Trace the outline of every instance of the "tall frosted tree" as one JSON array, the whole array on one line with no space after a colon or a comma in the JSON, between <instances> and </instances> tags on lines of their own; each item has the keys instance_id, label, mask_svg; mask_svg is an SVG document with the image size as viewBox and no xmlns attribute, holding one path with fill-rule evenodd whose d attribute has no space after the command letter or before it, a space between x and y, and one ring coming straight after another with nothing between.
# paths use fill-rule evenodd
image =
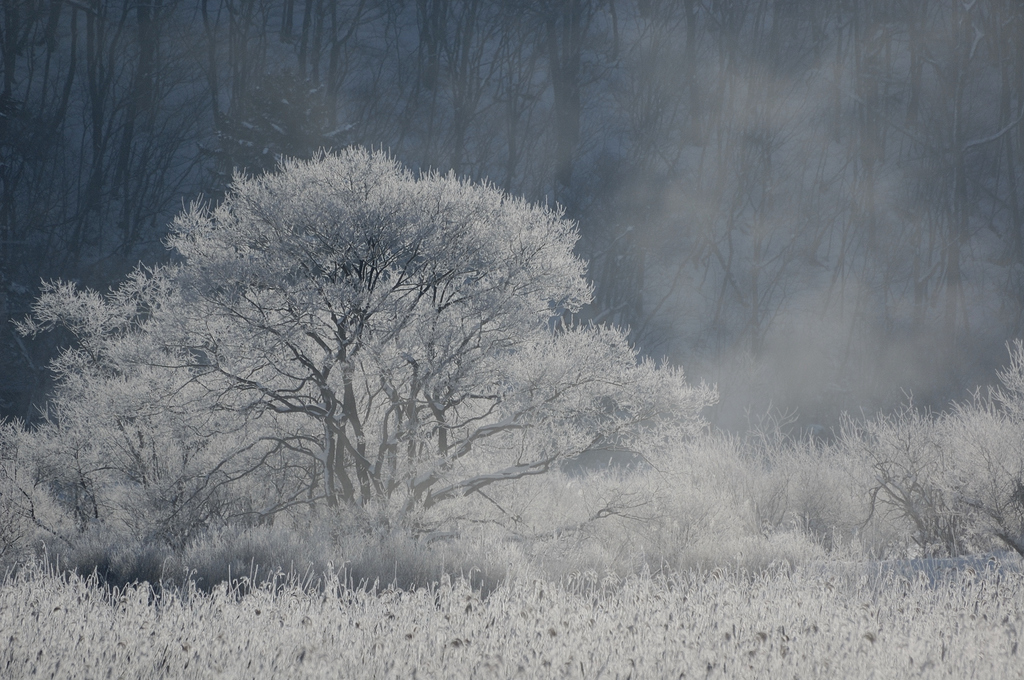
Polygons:
<instances>
[{"instance_id":1,"label":"tall frosted tree","mask_svg":"<svg viewBox=\"0 0 1024 680\"><path fill-rule=\"evenodd\" d=\"M637 359L622 330L565 322L591 298L583 261L573 254L577 230L557 212L451 175L413 175L384 154L355 148L305 161L285 161L277 173L238 179L217 208L195 205L175 220L169 240L179 262L137 274L107 297L66 284L52 284L36 305L27 333L65 325L80 341L54 363L60 381L50 420L38 429L54 462L71 453L85 464L79 479L65 482L79 517L100 516L104 506L126 510L146 497L153 515L185 522L187 531L218 519L266 517L295 504L386 504L402 517L486 487L550 471L560 461L592 448L615 447L650 456L701 426L700 410L714 399L711 389L687 386L681 371ZM113 458L103 438L128 441L131 454Z\"/></svg>"}]
</instances>

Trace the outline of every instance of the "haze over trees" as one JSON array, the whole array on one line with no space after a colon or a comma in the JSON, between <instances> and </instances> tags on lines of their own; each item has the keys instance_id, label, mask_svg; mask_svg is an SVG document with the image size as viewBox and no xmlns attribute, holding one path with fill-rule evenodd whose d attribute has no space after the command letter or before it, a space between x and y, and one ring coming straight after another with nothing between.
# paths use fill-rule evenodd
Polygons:
<instances>
[{"instance_id":1,"label":"haze over trees","mask_svg":"<svg viewBox=\"0 0 1024 680\"><path fill-rule=\"evenodd\" d=\"M492 181L515 196L561 204L582 229L576 253L588 260L596 291L585 317L622 324L644 353L684 363L722 386L724 403L717 422L732 426L748 401L802 407L805 422L830 422L841 409L893 405L911 388L919 401L940 405L989 378L1005 357L1003 342L1022 333L1021 118L1024 107L1024 8L1011 0L681 0L418 0L273 0L131 3L10 0L0 18L0 158L0 317L22 319L42 279L66 278L102 289L132 269L140 258L152 263L167 257L160 241L174 215L197 195L219 199L236 168L255 174L274 168L279 154L309 159L318 149L358 144L390 150L403 164ZM3 330L3 412L33 419L48 390L45 365L57 342L20 339Z\"/></svg>"}]
</instances>

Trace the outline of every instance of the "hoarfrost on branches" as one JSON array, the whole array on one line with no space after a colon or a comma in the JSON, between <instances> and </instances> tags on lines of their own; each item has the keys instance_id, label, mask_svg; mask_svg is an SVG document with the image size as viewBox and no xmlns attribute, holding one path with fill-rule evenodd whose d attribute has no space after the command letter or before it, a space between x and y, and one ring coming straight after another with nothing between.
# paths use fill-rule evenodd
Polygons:
<instances>
[{"instance_id":1,"label":"hoarfrost on branches","mask_svg":"<svg viewBox=\"0 0 1024 680\"><path fill-rule=\"evenodd\" d=\"M65 479L59 486L82 525L107 514L183 539L190 531L218 520L266 518L292 505L382 502L403 517L491 485L549 471L556 462L592 447L612 445L649 456L702 427L701 409L715 399L711 388L688 386L681 371L639 360L620 329L566 322L591 296L583 261L573 254L577 231L559 212L510 197L496 188L436 174L415 176L384 154L352 149L303 161L285 161L277 174L237 178L228 197L216 208L196 204L174 221L169 244L180 256L176 264L137 272L109 296L51 283L36 305L24 333L66 326L79 340L53 364L59 383L49 419L37 432Z\"/></svg>"}]
</instances>

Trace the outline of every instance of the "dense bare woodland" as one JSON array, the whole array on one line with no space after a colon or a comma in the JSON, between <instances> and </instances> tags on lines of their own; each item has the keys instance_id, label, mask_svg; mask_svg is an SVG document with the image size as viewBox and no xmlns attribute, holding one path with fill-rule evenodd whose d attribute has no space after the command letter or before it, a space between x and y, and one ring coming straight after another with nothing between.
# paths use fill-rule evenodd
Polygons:
<instances>
[{"instance_id":1,"label":"dense bare woodland","mask_svg":"<svg viewBox=\"0 0 1024 680\"><path fill-rule=\"evenodd\" d=\"M720 386L723 400L714 422L732 428L744 426L744 406L800 408L801 425L835 425L841 410L892 408L912 389L919 402L941 407L990 377L1006 357L1003 344L1021 333L1020 117L1024 109L1023 9L1013 0L938 2L923 0L768 1L422 0L415 2L261 0L240 2L75 3L13 0L4 4L0 190L2 315L20 320L45 278L74 278L102 290L142 260L155 263L168 257L160 242L172 217L199 194L218 200L236 168L255 174L275 167L278 154L309 158L316 150L356 144L388 150L407 166L487 179L515 195L563 206L583 231L578 253L588 261L596 295L587 317L615 321L652 357L667 356ZM48 390L45 365L57 340L34 344L14 337L4 330L4 412L31 419Z\"/></svg>"},{"instance_id":2,"label":"dense bare woodland","mask_svg":"<svg viewBox=\"0 0 1024 680\"><path fill-rule=\"evenodd\" d=\"M1024 6L1010 0L677 0L155 1L150 3L8 1L0 18L0 318L0 566L0 674L164 676L566 676L1012 676L1019 650L1024 542L1024 209L1016 167L1024 145Z\"/></svg>"}]
</instances>

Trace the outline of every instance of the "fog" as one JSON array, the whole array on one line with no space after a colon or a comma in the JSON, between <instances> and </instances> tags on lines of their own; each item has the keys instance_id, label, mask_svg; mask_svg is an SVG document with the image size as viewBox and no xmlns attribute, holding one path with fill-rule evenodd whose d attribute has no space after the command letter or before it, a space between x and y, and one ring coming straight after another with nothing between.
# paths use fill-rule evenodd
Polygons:
<instances>
[{"instance_id":1,"label":"fog","mask_svg":"<svg viewBox=\"0 0 1024 680\"><path fill-rule=\"evenodd\" d=\"M1019 161L1024 150L1024 8L1011 0L965 2L916 0L419 0L415 2L254 0L242 4L180 1L150 5L13 2L0 20L4 79L0 110L0 317L22 319L43 279L62 278L105 289L141 261L151 263L167 258L162 242L168 221L196 197L222 198L233 171L271 171L281 155L307 157L319 149L357 144L385 149L410 167L467 175L536 201L562 205L578 223L597 296L579 320L622 324L645 354L684 366L689 378L717 383L722 398L711 420L725 429L739 429L770 409L792 416L793 428L835 428L842 412L887 410L907 401L938 410L990 381L1007 356L1005 342L1021 334L1024 243ZM0 341L0 407L4 415L32 418L48 391L46 364L62 338L22 339L8 327Z\"/></svg>"}]
</instances>

